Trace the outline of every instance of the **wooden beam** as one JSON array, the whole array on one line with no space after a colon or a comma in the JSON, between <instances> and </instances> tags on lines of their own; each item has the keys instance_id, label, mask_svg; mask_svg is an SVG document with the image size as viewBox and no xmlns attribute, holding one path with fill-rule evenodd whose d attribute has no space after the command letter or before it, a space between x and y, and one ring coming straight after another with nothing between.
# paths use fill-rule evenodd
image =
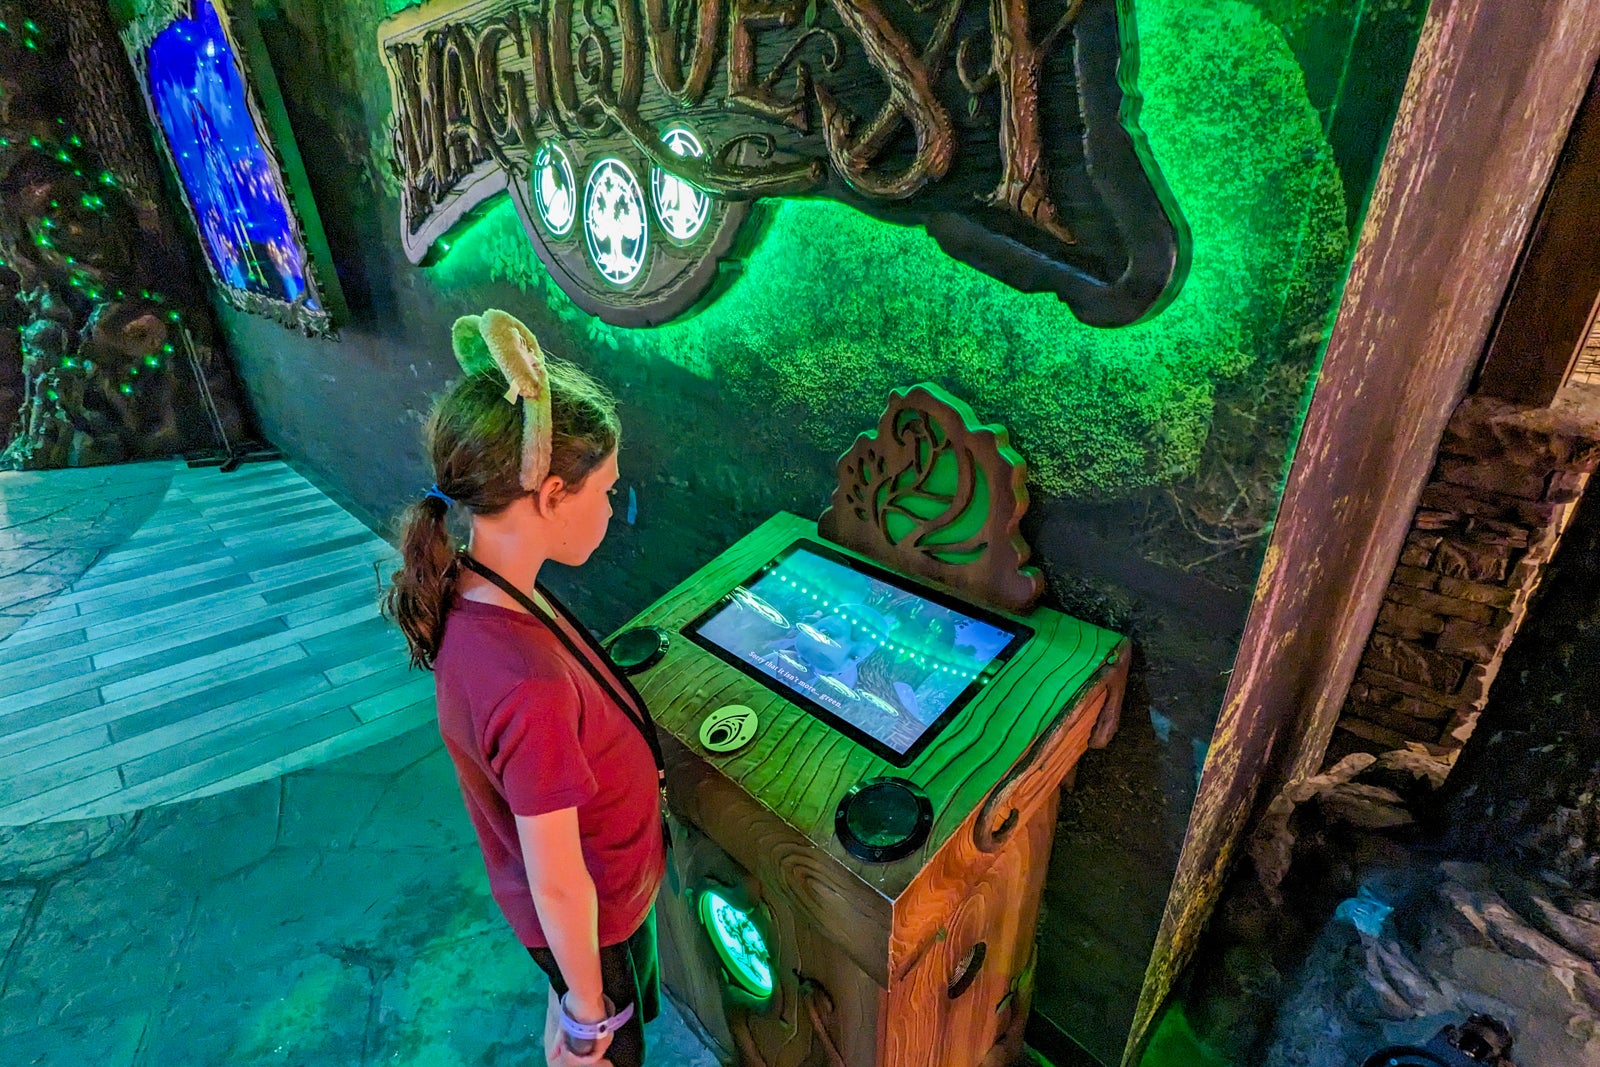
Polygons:
<instances>
[{"instance_id":1,"label":"wooden beam","mask_svg":"<svg viewBox=\"0 0 1600 1067\"><path fill-rule=\"evenodd\" d=\"M1600 51L1600 7L1591 0L1435 0L1427 18L1269 546L1123 1060L1135 1064L1156 1014L1193 950L1221 890L1253 812L1286 781L1316 773L1450 414L1464 395Z\"/></svg>"},{"instance_id":2,"label":"wooden beam","mask_svg":"<svg viewBox=\"0 0 1600 1067\"><path fill-rule=\"evenodd\" d=\"M1518 268L1478 378L1477 392L1533 406L1547 406L1565 382L1589 335L1600 300L1600 253L1594 236L1600 221L1600 75L1597 71L1579 111L1553 177L1533 233Z\"/></svg>"}]
</instances>

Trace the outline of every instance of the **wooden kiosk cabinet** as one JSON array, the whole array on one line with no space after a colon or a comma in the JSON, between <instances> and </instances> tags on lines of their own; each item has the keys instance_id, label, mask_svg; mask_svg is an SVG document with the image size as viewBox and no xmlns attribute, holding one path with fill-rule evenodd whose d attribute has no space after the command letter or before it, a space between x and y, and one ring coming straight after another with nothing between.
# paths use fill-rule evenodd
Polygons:
<instances>
[{"instance_id":1,"label":"wooden kiosk cabinet","mask_svg":"<svg viewBox=\"0 0 1600 1067\"><path fill-rule=\"evenodd\" d=\"M974 694L904 766L897 766L836 726L690 637L697 620L749 592L769 564L792 545L817 543L817 524L779 513L630 622L662 631L661 654L632 676L662 731L675 847L658 912L664 978L670 992L732 1060L748 1067L993 1067L1021 1060L1022 1032L1031 1001L1035 931L1061 787L1087 748L1103 746L1115 730L1130 658L1125 638L1047 609L1016 613L973 604L1024 633L1007 662L973 685ZM946 503L985 493L1015 504L983 544L1011 541L1010 574L1027 558L1014 524L1024 506L1019 460L993 427L987 448L1011 465L972 476L984 459L964 452L941 461L971 415L957 402L920 388L895 394L901 408L942 406L922 427L929 440L910 442L912 480ZM930 823L924 843L904 858L874 863L847 852L836 832L836 808L852 787L885 776L908 780L925 795ZM701 741L706 720L727 707L750 709L757 724L745 746L720 755ZM892 478L897 410L893 402L878 435L864 435L840 466L877 443L866 466ZM713 745L750 726L737 717L714 732ZM837 542L856 539L825 515L824 528ZM822 550L859 561L866 558L830 542Z\"/></svg>"}]
</instances>

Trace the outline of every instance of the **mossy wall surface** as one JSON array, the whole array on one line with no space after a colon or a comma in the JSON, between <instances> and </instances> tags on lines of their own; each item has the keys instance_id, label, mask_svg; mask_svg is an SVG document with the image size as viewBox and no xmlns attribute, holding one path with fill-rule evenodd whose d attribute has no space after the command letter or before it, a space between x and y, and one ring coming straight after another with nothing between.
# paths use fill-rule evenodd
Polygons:
<instances>
[{"instance_id":1,"label":"mossy wall surface","mask_svg":"<svg viewBox=\"0 0 1600 1067\"><path fill-rule=\"evenodd\" d=\"M1031 467L1034 507L1025 526L1057 606L1134 636L1139 649L1124 729L1110 750L1085 762L1078 790L1064 805L1041 934L1039 1011L1107 1060L1119 1052L1224 687L1297 424L1404 76L1425 0L1136 0L1142 129L1193 235L1192 271L1179 298L1153 321L1114 332L1083 327L1053 297L1021 294L944 256L921 230L887 225L825 201L774 202L739 278L698 314L652 331L615 330L580 312L548 280L507 202L492 206L435 267L416 269L401 254L395 181L388 161L390 100L377 49L377 27L398 0L254 0L260 25L351 313L338 341L308 340L264 321L218 310L264 429L297 464L377 525L427 485L418 436L431 397L455 375L447 331L455 316L498 305L522 316L547 345L604 377L622 400L624 489L637 499L637 521L617 524L590 565L549 579L600 630L616 626L779 508L815 516L830 493L833 460L875 420L890 387L931 378L970 402L983 418L1005 424Z\"/></svg>"},{"instance_id":2,"label":"mossy wall surface","mask_svg":"<svg viewBox=\"0 0 1600 1067\"><path fill-rule=\"evenodd\" d=\"M1266 365L1292 359L1305 365L1321 333L1348 255L1346 209L1337 168L1296 59L1279 31L1250 5L1236 0L1143 0L1138 6L1144 129L1193 234L1192 273L1175 303L1154 320L1115 331L1083 326L1053 295L1021 293L946 256L922 230L885 224L829 201L786 201L772 207L765 235L730 288L701 313L654 330L616 330L583 316L550 283L506 200L454 245L441 271L455 287L504 278L543 298L554 313L621 357L662 359L722 383L755 410L791 412L817 447L836 451L875 419L890 388L917 380L936 380L1010 428L1040 490L1052 494L1113 496L1195 474L1219 382L1246 381Z\"/></svg>"}]
</instances>

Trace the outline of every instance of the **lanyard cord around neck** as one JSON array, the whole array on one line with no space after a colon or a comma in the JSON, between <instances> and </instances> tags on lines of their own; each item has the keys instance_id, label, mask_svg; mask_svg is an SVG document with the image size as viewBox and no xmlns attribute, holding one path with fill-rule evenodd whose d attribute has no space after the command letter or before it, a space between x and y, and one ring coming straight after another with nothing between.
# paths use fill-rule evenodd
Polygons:
<instances>
[{"instance_id":1,"label":"lanyard cord around neck","mask_svg":"<svg viewBox=\"0 0 1600 1067\"><path fill-rule=\"evenodd\" d=\"M458 557L462 565L489 582L511 597L552 632L574 658L584 665L593 679L607 694L642 735L651 751L658 774L658 785L664 792L666 775L664 757L655 724L642 700L638 699L638 709L619 692L612 679L606 677L591 657L580 651L555 619L546 617L546 613L532 599L500 574L463 552Z\"/></svg>"}]
</instances>

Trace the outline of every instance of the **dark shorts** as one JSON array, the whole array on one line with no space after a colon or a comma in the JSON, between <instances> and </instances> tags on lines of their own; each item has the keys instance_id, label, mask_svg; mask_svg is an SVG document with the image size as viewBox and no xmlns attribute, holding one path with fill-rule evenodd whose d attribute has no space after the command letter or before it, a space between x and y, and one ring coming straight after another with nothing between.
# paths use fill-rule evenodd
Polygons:
<instances>
[{"instance_id":1,"label":"dark shorts","mask_svg":"<svg viewBox=\"0 0 1600 1067\"><path fill-rule=\"evenodd\" d=\"M642 1067L645 1048L643 1024L654 1019L659 1011L659 974L655 914L653 908L636 932L626 942L600 949L603 991L619 1012L629 1003L638 1005L633 1018L615 1033L605 1058L615 1067ZM568 988L552 953L547 948L529 948L530 955L547 976L558 995L564 995Z\"/></svg>"}]
</instances>

